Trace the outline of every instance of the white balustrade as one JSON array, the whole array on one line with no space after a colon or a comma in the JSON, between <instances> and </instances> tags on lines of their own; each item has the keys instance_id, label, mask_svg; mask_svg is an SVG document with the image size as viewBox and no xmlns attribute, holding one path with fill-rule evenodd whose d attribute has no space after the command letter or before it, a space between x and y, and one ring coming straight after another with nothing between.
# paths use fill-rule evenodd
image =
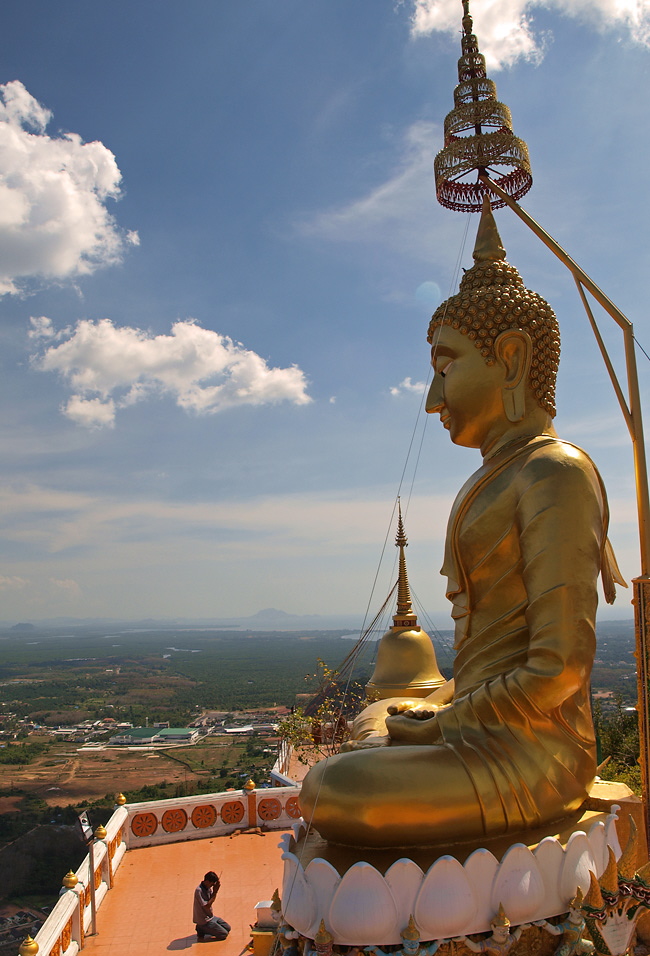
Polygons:
<instances>
[{"instance_id":1,"label":"white balustrade","mask_svg":"<svg viewBox=\"0 0 650 956\"><path fill-rule=\"evenodd\" d=\"M98 909L113 885L117 871L128 849L216 836L251 827L263 827L267 829L289 829L300 817L298 802L299 786L235 791L131 804L117 807L106 825L106 836L93 842L93 866L91 871L90 855L86 857L76 872L77 884L61 891L60 899L35 937L38 947L38 956L75 956L83 948L86 936L92 931L91 879L95 888L95 905Z\"/></svg>"}]
</instances>

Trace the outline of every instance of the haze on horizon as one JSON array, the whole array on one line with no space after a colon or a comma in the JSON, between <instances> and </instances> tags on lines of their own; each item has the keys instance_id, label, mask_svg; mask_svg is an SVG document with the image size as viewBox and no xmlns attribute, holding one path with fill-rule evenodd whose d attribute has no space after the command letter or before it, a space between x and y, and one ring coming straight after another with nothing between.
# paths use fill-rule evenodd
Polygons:
<instances>
[{"instance_id":1,"label":"haze on horizon","mask_svg":"<svg viewBox=\"0 0 650 956\"><path fill-rule=\"evenodd\" d=\"M478 453L453 447L438 421L418 414L429 362L425 333L431 311L457 288L459 265L469 267L477 219L446 211L436 204L432 168L457 77L461 0L325 0L176 5L112 4L6 0L0 50L0 327L2 375L2 617L9 622L54 618L234 618L274 605L294 614L359 614L382 603L395 575L394 500L401 491L409 543L407 555L412 587L441 630L451 626L440 568L447 513L456 491L478 464ZM631 318L640 344L650 353L646 300L648 198L638 164L650 146L645 97L650 60L650 10L647 3L471 0L475 29L501 100L511 108L516 134L528 142L536 184L522 203ZM557 432L586 448L603 473L610 497L612 543L628 580L639 572L632 459L628 435L569 275L506 209L496 216L509 259L558 312L563 335ZM631 617L628 591L601 616L619 621ZM604 316L601 329L620 366L622 352L617 331ZM648 418L648 361L639 353L642 394Z\"/></svg>"}]
</instances>

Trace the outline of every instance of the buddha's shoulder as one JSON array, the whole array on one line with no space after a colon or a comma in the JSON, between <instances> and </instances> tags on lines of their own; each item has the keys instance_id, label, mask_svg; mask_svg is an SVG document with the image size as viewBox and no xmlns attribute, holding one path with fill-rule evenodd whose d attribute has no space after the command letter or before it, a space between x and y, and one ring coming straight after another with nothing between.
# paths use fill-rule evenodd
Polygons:
<instances>
[{"instance_id":1,"label":"buddha's shoulder","mask_svg":"<svg viewBox=\"0 0 650 956\"><path fill-rule=\"evenodd\" d=\"M558 438L547 438L531 443L519 461L517 469L524 480L540 480L550 477L556 477L565 481L576 481L599 482L598 472L593 462L586 452L574 444Z\"/></svg>"}]
</instances>

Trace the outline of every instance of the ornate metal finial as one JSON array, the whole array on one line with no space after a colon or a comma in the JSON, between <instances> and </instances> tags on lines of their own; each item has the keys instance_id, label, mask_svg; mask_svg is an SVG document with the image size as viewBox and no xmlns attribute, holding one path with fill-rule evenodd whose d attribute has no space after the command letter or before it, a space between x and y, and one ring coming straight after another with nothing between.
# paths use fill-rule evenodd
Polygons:
<instances>
[{"instance_id":1,"label":"ornate metal finial","mask_svg":"<svg viewBox=\"0 0 650 956\"><path fill-rule=\"evenodd\" d=\"M405 627L414 627L417 623L417 616L413 610L405 558L405 549L408 545L408 540L405 533L401 509L401 503L398 497L398 528L395 542L400 551L399 558L398 592L397 597L397 611L393 618L394 626Z\"/></svg>"},{"instance_id":2,"label":"ornate metal finial","mask_svg":"<svg viewBox=\"0 0 650 956\"><path fill-rule=\"evenodd\" d=\"M74 889L78 883L78 879L75 873L70 869L65 876L62 881L62 886L66 889Z\"/></svg>"},{"instance_id":3,"label":"ornate metal finial","mask_svg":"<svg viewBox=\"0 0 650 956\"><path fill-rule=\"evenodd\" d=\"M96 828L94 832L94 838L97 840L103 840L106 838L107 834L106 828L100 823Z\"/></svg>"},{"instance_id":4,"label":"ornate metal finial","mask_svg":"<svg viewBox=\"0 0 650 956\"><path fill-rule=\"evenodd\" d=\"M250 777L243 787L243 790L250 792L256 789L256 785L254 781L253 781Z\"/></svg>"},{"instance_id":5,"label":"ornate metal finial","mask_svg":"<svg viewBox=\"0 0 650 956\"><path fill-rule=\"evenodd\" d=\"M461 46L462 54L458 62L458 74L459 82L454 91L454 107L444 120L444 146L435 159L434 168L437 198L442 205L453 210L468 212L480 212L483 196L488 195L494 209L505 205L504 201L493 196L487 186L478 180L472 182L473 174L488 174L512 199L520 199L533 185L527 144L513 134L511 114L507 106L497 101L496 86L486 75L485 57L479 52L477 37L472 33L473 21L469 11L469 0L462 0L463 9Z\"/></svg>"},{"instance_id":6,"label":"ornate metal finial","mask_svg":"<svg viewBox=\"0 0 650 956\"><path fill-rule=\"evenodd\" d=\"M119 792L116 796L116 803L118 806L122 806L126 804L127 800L123 793Z\"/></svg>"},{"instance_id":7,"label":"ornate metal finial","mask_svg":"<svg viewBox=\"0 0 650 956\"><path fill-rule=\"evenodd\" d=\"M506 251L503 245L493 216L489 197L484 195L482 202L481 216L477 233L473 255L475 263L488 262L498 262L506 259Z\"/></svg>"}]
</instances>

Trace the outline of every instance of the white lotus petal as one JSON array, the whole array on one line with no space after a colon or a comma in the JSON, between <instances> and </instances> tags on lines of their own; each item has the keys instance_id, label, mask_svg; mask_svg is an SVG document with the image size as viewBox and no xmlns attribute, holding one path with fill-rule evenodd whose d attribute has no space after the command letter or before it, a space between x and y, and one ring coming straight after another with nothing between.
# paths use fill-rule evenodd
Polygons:
<instances>
[{"instance_id":1,"label":"white lotus petal","mask_svg":"<svg viewBox=\"0 0 650 956\"><path fill-rule=\"evenodd\" d=\"M509 848L502 860L492 891L492 903L496 914L500 903L513 924L517 924L528 921L538 910L544 900L545 891L544 882L534 856L528 847L522 844L516 844Z\"/></svg>"},{"instance_id":2,"label":"white lotus petal","mask_svg":"<svg viewBox=\"0 0 650 956\"><path fill-rule=\"evenodd\" d=\"M424 874L420 867L411 860L405 857L395 862L387 871L385 878L395 902L397 913L396 921L400 932L408 925L409 918L413 913L415 901L424 879ZM394 942L400 942L399 936Z\"/></svg>"},{"instance_id":3,"label":"white lotus petal","mask_svg":"<svg viewBox=\"0 0 650 956\"><path fill-rule=\"evenodd\" d=\"M307 937L317 917L316 903L313 892L300 863L295 855L287 852L283 854L284 864L284 870L282 894L282 907L285 920L299 932Z\"/></svg>"},{"instance_id":4,"label":"white lotus petal","mask_svg":"<svg viewBox=\"0 0 650 956\"><path fill-rule=\"evenodd\" d=\"M314 858L305 869L305 876L311 886L316 902L317 911L309 932L302 934L314 939L318 930L321 919L325 920L326 929L331 932L329 921L329 915L332 901L341 881L341 877L335 868L326 860L319 858Z\"/></svg>"},{"instance_id":5,"label":"white lotus petal","mask_svg":"<svg viewBox=\"0 0 650 956\"><path fill-rule=\"evenodd\" d=\"M596 865L595 876L600 877L605 869L609 858L608 854L605 823L601 821L598 821L590 828L588 836L589 840Z\"/></svg>"},{"instance_id":6,"label":"white lotus petal","mask_svg":"<svg viewBox=\"0 0 650 956\"><path fill-rule=\"evenodd\" d=\"M462 866L457 859L450 856L442 856L430 869L425 877L415 906L414 917L423 939L434 939L462 934L466 925L474 918L477 907L474 891Z\"/></svg>"},{"instance_id":7,"label":"white lotus petal","mask_svg":"<svg viewBox=\"0 0 650 956\"><path fill-rule=\"evenodd\" d=\"M342 879L337 889L329 911L329 923L326 918L327 927L334 937L335 942L348 945L365 945L370 938L376 940L379 945L386 945L390 942L399 940L399 928L397 924L397 909L387 882L376 868L365 862L359 862L350 867Z\"/></svg>"},{"instance_id":8,"label":"white lotus petal","mask_svg":"<svg viewBox=\"0 0 650 956\"><path fill-rule=\"evenodd\" d=\"M564 849L557 839L553 837L545 837L535 849L534 855L544 882L545 892L545 898L542 905L532 919L540 919L558 915L566 912L565 899L560 895L559 878L564 861Z\"/></svg>"},{"instance_id":9,"label":"white lotus petal","mask_svg":"<svg viewBox=\"0 0 650 956\"><path fill-rule=\"evenodd\" d=\"M491 902L491 895L492 889L499 865L498 861L492 853L484 848L480 848L473 852L464 864L464 869L468 879L474 891L477 907L475 915L466 928L464 935L488 931L493 914Z\"/></svg>"},{"instance_id":10,"label":"white lotus petal","mask_svg":"<svg viewBox=\"0 0 650 956\"><path fill-rule=\"evenodd\" d=\"M566 846L563 864L559 882L561 896L567 903L574 896L579 885L586 895L590 885L589 870L596 871L597 865L590 842L585 833L577 830L571 836Z\"/></svg>"}]
</instances>

